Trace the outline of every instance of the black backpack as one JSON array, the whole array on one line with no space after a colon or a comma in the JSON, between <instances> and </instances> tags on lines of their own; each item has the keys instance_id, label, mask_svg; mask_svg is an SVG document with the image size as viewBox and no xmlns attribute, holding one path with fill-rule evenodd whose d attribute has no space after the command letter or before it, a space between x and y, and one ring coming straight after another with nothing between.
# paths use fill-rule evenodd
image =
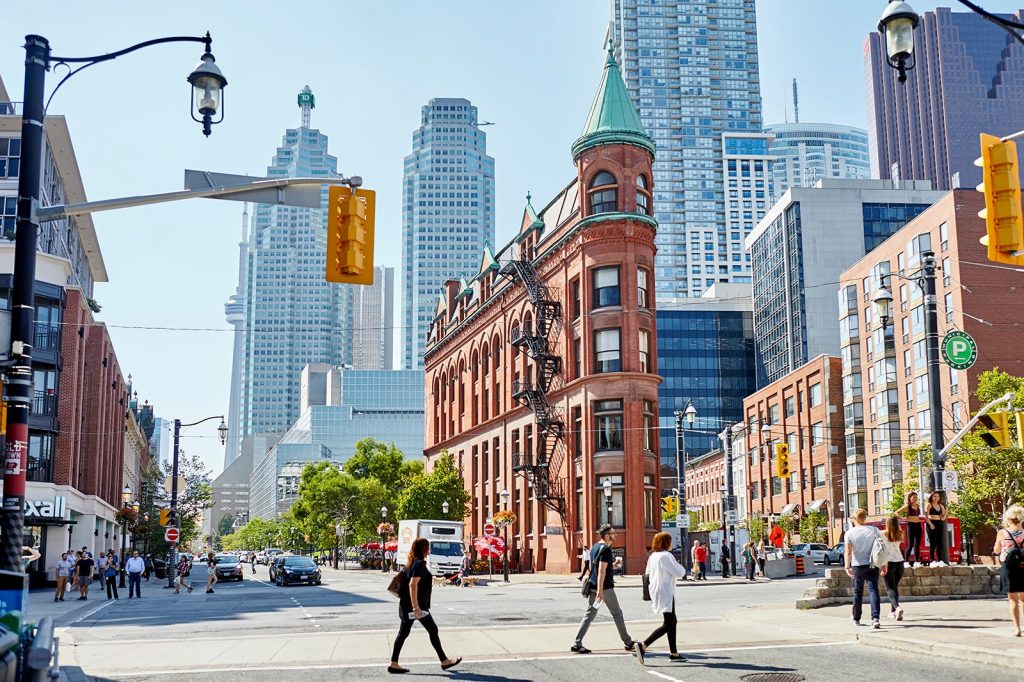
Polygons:
<instances>
[{"instance_id":1,"label":"black backpack","mask_svg":"<svg viewBox=\"0 0 1024 682\"><path fill-rule=\"evenodd\" d=\"M1007 531L1007 535L1014 545L1008 552L1003 562L1003 564L1011 574L1020 575L1024 575L1024 542L1020 543Z\"/></svg>"}]
</instances>

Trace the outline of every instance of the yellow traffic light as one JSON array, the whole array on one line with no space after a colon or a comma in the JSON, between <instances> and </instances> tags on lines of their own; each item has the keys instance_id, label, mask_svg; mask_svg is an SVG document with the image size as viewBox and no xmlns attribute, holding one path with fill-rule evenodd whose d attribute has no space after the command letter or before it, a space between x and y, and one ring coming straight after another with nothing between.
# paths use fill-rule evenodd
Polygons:
<instances>
[{"instance_id":1,"label":"yellow traffic light","mask_svg":"<svg viewBox=\"0 0 1024 682\"><path fill-rule=\"evenodd\" d=\"M1014 265L1024 265L1024 218L1022 214L1021 191L1016 143L1012 141L1003 141L993 135L981 134L981 156L975 163L982 168L982 183L976 188L985 196L985 209L978 214L986 221L986 235L979 241L988 247L988 260Z\"/></svg>"},{"instance_id":2,"label":"yellow traffic light","mask_svg":"<svg viewBox=\"0 0 1024 682\"><path fill-rule=\"evenodd\" d=\"M669 496L662 498L662 510L663 516L672 517L676 516L678 512L677 502L677 498L673 496Z\"/></svg>"},{"instance_id":3,"label":"yellow traffic light","mask_svg":"<svg viewBox=\"0 0 1024 682\"><path fill-rule=\"evenodd\" d=\"M1009 421L1009 414L1006 412L992 412L979 417L979 424L986 430L980 434L984 443L989 447L996 450L1005 448L1010 445Z\"/></svg>"},{"instance_id":4,"label":"yellow traffic light","mask_svg":"<svg viewBox=\"0 0 1024 682\"><path fill-rule=\"evenodd\" d=\"M160 526L168 526L170 523L170 511L167 509L161 509L159 512L159 520Z\"/></svg>"},{"instance_id":5,"label":"yellow traffic light","mask_svg":"<svg viewBox=\"0 0 1024 682\"><path fill-rule=\"evenodd\" d=\"M777 474L780 478L784 478L790 476L789 459L789 447L787 443L778 443L774 445L775 453Z\"/></svg>"},{"instance_id":6,"label":"yellow traffic light","mask_svg":"<svg viewBox=\"0 0 1024 682\"><path fill-rule=\"evenodd\" d=\"M1016 447L1020 449L1024 449L1024 412L1017 411L1019 412L1015 412L1016 432L1015 438L1016 442Z\"/></svg>"},{"instance_id":7,"label":"yellow traffic light","mask_svg":"<svg viewBox=\"0 0 1024 682\"><path fill-rule=\"evenodd\" d=\"M7 431L8 407L6 402L0 402L0 435L5 435Z\"/></svg>"},{"instance_id":8,"label":"yellow traffic light","mask_svg":"<svg viewBox=\"0 0 1024 682\"><path fill-rule=\"evenodd\" d=\"M374 222L375 218L375 191L359 189L353 193L348 187L333 186L329 187L327 230L326 280L331 282L369 285L373 283Z\"/></svg>"}]
</instances>

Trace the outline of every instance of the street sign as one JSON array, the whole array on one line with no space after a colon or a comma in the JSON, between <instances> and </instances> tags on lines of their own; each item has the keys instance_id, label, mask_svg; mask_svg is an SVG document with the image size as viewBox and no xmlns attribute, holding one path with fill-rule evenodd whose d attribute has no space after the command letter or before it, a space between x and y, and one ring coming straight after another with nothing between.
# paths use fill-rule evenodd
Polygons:
<instances>
[{"instance_id":1,"label":"street sign","mask_svg":"<svg viewBox=\"0 0 1024 682\"><path fill-rule=\"evenodd\" d=\"M676 526L681 529L690 529L690 518L688 514L685 515L677 515L676 520Z\"/></svg>"},{"instance_id":2,"label":"street sign","mask_svg":"<svg viewBox=\"0 0 1024 682\"><path fill-rule=\"evenodd\" d=\"M725 513L725 523L732 526L736 525L738 521L738 515L736 510L729 509Z\"/></svg>"},{"instance_id":3,"label":"street sign","mask_svg":"<svg viewBox=\"0 0 1024 682\"><path fill-rule=\"evenodd\" d=\"M964 370L970 368L978 358L978 349L975 341L967 332L957 331L951 331L941 341L941 352L943 361L952 368L958 370Z\"/></svg>"},{"instance_id":4,"label":"street sign","mask_svg":"<svg viewBox=\"0 0 1024 682\"><path fill-rule=\"evenodd\" d=\"M177 542L180 536L179 529L175 527L169 527L165 529L165 541L173 543Z\"/></svg>"},{"instance_id":5,"label":"street sign","mask_svg":"<svg viewBox=\"0 0 1024 682\"><path fill-rule=\"evenodd\" d=\"M935 478L935 490L942 491L957 491L959 487L959 483L958 472L951 469L942 469L944 470L934 472Z\"/></svg>"},{"instance_id":6,"label":"street sign","mask_svg":"<svg viewBox=\"0 0 1024 682\"><path fill-rule=\"evenodd\" d=\"M484 527L484 535L487 537L492 537L496 535L496 526L491 522L487 522Z\"/></svg>"}]
</instances>

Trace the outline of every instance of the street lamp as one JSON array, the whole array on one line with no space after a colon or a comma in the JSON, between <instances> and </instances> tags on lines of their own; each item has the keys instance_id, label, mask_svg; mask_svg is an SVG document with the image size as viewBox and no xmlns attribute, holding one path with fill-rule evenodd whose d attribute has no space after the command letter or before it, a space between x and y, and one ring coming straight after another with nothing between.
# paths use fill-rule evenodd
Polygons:
<instances>
[{"instance_id":1,"label":"street lamp","mask_svg":"<svg viewBox=\"0 0 1024 682\"><path fill-rule=\"evenodd\" d=\"M335 527L335 532L336 540L334 562L334 570L338 570L339 564L339 549L342 549L340 541L345 531L345 526L338 522ZM343 561L341 565L345 565Z\"/></svg>"},{"instance_id":2,"label":"street lamp","mask_svg":"<svg viewBox=\"0 0 1024 682\"><path fill-rule=\"evenodd\" d=\"M509 577L507 557L508 548L507 529L507 524L503 524L503 539L504 543L503 550L503 582L509 582ZM500 494L503 509L508 509L508 502L510 495L509 491L507 489L503 488Z\"/></svg>"},{"instance_id":3,"label":"street lamp","mask_svg":"<svg viewBox=\"0 0 1024 682\"><path fill-rule=\"evenodd\" d=\"M25 481L26 477L24 459L28 450L28 424L33 395L32 353L35 335L35 292L37 239L43 170L43 138L45 111L48 102L45 98L45 76L54 66L65 65L69 70L50 94L50 99L71 76L94 64L110 60L152 45L175 42L201 42L207 47L202 59L208 67L196 74L193 90L198 85L214 94L213 84L219 83L218 103L227 80L209 67L213 65L212 40L208 33L202 37L178 36L146 41L121 50L91 57L59 57L52 55L49 41L40 35L27 35L24 47L26 53L21 138L21 168L17 194L15 250L11 302L11 327L6 385L9 410L7 421L7 458L19 461L20 465L5 465L2 509L0 517L0 569L24 573L21 559L24 524ZM204 122L204 134L210 134Z\"/></svg>"},{"instance_id":4,"label":"street lamp","mask_svg":"<svg viewBox=\"0 0 1024 682\"><path fill-rule=\"evenodd\" d=\"M449 507L449 503L447 500L443 502L442 507L443 516L444 516L446 520L449 512L450 505Z\"/></svg>"},{"instance_id":5,"label":"street lamp","mask_svg":"<svg viewBox=\"0 0 1024 682\"><path fill-rule=\"evenodd\" d=\"M202 56L200 61L187 79L193 88L194 96L192 119L203 125L203 134L208 137L211 133L211 125L218 124L223 121L224 115L222 106L223 96L223 91L227 81L217 64L211 50L210 42L206 44L206 50ZM216 120L212 119L219 112L221 116ZM197 111L203 118L196 118Z\"/></svg>"},{"instance_id":6,"label":"street lamp","mask_svg":"<svg viewBox=\"0 0 1024 682\"><path fill-rule=\"evenodd\" d=\"M384 558L385 554L386 535L384 531L384 524L387 518L388 510L386 506L382 506L380 511L382 520L381 533L381 550L382 572L387 572L387 565Z\"/></svg>"},{"instance_id":7,"label":"street lamp","mask_svg":"<svg viewBox=\"0 0 1024 682\"><path fill-rule=\"evenodd\" d=\"M122 491L122 517L121 554L121 563L119 567L120 578L119 579L119 587L125 588L125 576L124 565L126 550L127 518L126 511L131 505L132 490L127 484Z\"/></svg>"},{"instance_id":8,"label":"street lamp","mask_svg":"<svg viewBox=\"0 0 1024 682\"><path fill-rule=\"evenodd\" d=\"M895 277L916 284L923 294L924 314L925 350L929 391L929 408L931 439L932 465L935 471L936 484L933 489L939 491L941 500L945 505L945 494L938 482L942 480L942 473L945 467L945 459L942 453L944 442L942 413L943 407L940 380L940 362L938 336L936 285L936 259L933 251L927 250L920 253L920 270L914 276L906 276L899 272L883 274L880 279L880 289L873 298L876 313L883 331L883 345L885 335L884 331L892 319L893 296L887 284L888 277ZM923 454L919 448L918 452L919 492L924 494ZM943 534L938 554L940 560L947 562L947 537Z\"/></svg>"},{"instance_id":9,"label":"street lamp","mask_svg":"<svg viewBox=\"0 0 1024 682\"><path fill-rule=\"evenodd\" d=\"M902 83L906 81L906 73L914 68L915 64L914 49L914 31L919 22L919 16L908 3L901 0L890 0L878 23L878 29L884 40L888 64L898 72L898 81Z\"/></svg>"},{"instance_id":10,"label":"street lamp","mask_svg":"<svg viewBox=\"0 0 1024 682\"><path fill-rule=\"evenodd\" d=\"M687 400L685 410L674 410L676 437L676 498L677 520L685 514L687 525L689 520L686 504L685 477L685 462L686 456L685 435L683 425L684 418L688 426L692 427L697 416L697 412L691 400ZM680 557L680 563L690 569L688 547L688 526L681 528Z\"/></svg>"},{"instance_id":11,"label":"street lamp","mask_svg":"<svg viewBox=\"0 0 1024 682\"><path fill-rule=\"evenodd\" d=\"M603 490L607 506L607 513L606 522L610 525L614 525L612 522L613 507L612 502L612 483L609 478L605 478L603 484Z\"/></svg>"},{"instance_id":12,"label":"street lamp","mask_svg":"<svg viewBox=\"0 0 1024 682\"><path fill-rule=\"evenodd\" d=\"M178 480L180 449L180 429L198 425L216 419L221 420L217 429L221 445L226 444L228 428L222 415L215 415L190 423L183 424L180 419L175 419L173 428L171 498L169 521L169 526L178 527L177 505L178 495ZM174 584L176 568L175 562L176 558L176 544L172 542L168 552L167 572L168 583L164 588L173 588Z\"/></svg>"}]
</instances>

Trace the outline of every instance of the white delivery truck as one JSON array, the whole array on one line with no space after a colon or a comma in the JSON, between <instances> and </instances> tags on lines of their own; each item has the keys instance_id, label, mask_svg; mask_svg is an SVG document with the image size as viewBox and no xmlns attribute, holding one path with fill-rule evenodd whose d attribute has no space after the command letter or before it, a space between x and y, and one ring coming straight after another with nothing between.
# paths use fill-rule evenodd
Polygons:
<instances>
[{"instance_id":1,"label":"white delivery truck","mask_svg":"<svg viewBox=\"0 0 1024 682\"><path fill-rule=\"evenodd\" d=\"M400 566L404 566L414 540L420 537L428 539L430 543L430 554L428 558L428 566L431 573L440 576L449 576L457 573L461 563L464 547L464 522L436 520L404 520L399 523L398 536L397 561Z\"/></svg>"}]
</instances>

